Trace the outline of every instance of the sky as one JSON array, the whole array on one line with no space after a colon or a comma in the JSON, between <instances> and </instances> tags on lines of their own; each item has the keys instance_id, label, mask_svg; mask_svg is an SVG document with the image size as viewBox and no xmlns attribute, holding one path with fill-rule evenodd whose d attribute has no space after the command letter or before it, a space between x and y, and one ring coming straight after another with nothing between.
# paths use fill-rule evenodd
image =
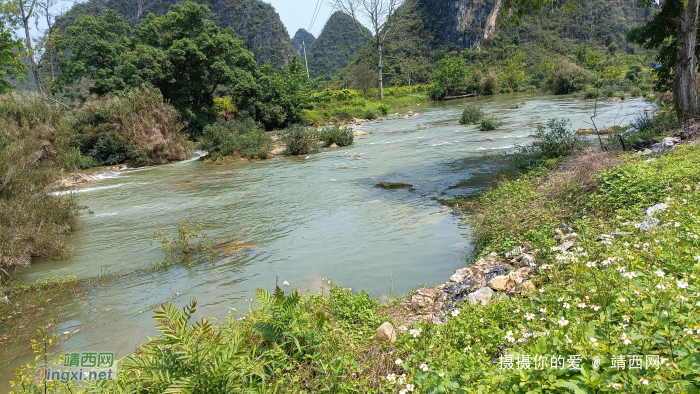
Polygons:
<instances>
[{"instance_id":1,"label":"sky","mask_svg":"<svg viewBox=\"0 0 700 394\"><path fill-rule=\"evenodd\" d=\"M310 32L316 37L318 37L325 23L333 12L333 8L329 5L327 0L263 0L267 3L272 5L276 10L292 38L298 29L303 28ZM311 28L309 28L312 21L313 14L317 4L320 8L316 19Z\"/></svg>"}]
</instances>

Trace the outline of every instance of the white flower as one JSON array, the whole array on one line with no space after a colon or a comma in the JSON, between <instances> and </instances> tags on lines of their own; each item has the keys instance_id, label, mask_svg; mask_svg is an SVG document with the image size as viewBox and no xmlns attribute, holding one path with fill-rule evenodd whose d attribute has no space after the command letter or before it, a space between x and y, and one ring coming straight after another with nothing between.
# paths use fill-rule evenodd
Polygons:
<instances>
[{"instance_id":1,"label":"white flower","mask_svg":"<svg viewBox=\"0 0 700 394\"><path fill-rule=\"evenodd\" d=\"M590 268L594 268L595 266L595 262L588 262L586 265L586 267Z\"/></svg>"},{"instance_id":2,"label":"white flower","mask_svg":"<svg viewBox=\"0 0 700 394\"><path fill-rule=\"evenodd\" d=\"M687 328L683 329L686 333L686 335L689 335L693 333L693 331L692 327Z\"/></svg>"},{"instance_id":3,"label":"white flower","mask_svg":"<svg viewBox=\"0 0 700 394\"><path fill-rule=\"evenodd\" d=\"M591 305L591 308L595 310L593 311L598 311L601 307L602 306L595 305Z\"/></svg>"},{"instance_id":4,"label":"white flower","mask_svg":"<svg viewBox=\"0 0 700 394\"><path fill-rule=\"evenodd\" d=\"M404 362L399 358L398 357L395 361L395 364L398 365L402 364Z\"/></svg>"},{"instance_id":5,"label":"white flower","mask_svg":"<svg viewBox=\"0 0 700 394\"><path fill-rule=\"evenodd\" d=\"M618 298L618 301L621 302L625 302L626 300L625 298L621 296L621 297Z\"/></svg>"},{"instance_id":6,"label":"white flower","mask_svg":"<svg viewBox=\"0 0 700 394\"><path fill-rule=\"evenodd\" d=\"M412 329L409 331L409 335L413 336L415 338L419 336L421 332L421 330L417 329Z\"/></svg>"},{"instance_id":7,"label":"white flower","mask_svg":"<svg viewBox=\"0 0 700 394\"><path fill-rule=\"evenodd\" d=\"M460 313L461 312L457 309L456 309L452 311L451 314L453 317L457 317Z\"/></svg>"},{"instance_id":8,"label":"white flower","mask_svg":"<svg viewBox=\"0 0 700 394\"><path fill-rule=\"evenodd\" d=\"M680 280L682 281L678 281L677 284L678 287L683 289L688 287L688 283L687 282Z\"/></svg>"},{"instance_id":9,"label":"white flower","mask_svg":"<svg viewBox=\"0 0 700 394\"><path fill-rule=\"evenodd\" d=\"M579 303L578 305L579 309L580 307L581 309L586 308L586 304L584 303Z\"/></svg>"},{"instance_id":10,"label":"white flower","mask_svg":"<svg viewBox=\"0 0 700 394\"><path fill-rule=\"evenodd\" d=\"M658 277L662 278L666 275L665 274L663 271L659 270L658 270L654 272Z\"/></svg>"},{"instance_id":11,"label":"white flower","mask_svg":"<svg viewBox=\"0 0 700 394\"><path fill-rule=\"evenodd\" d=\"M481 317L479 321L482 323L484 322L484 319L482 318Z\"/></svg>"},{"instance_id":12,"label":"white flower","mask_svg":"<svg viewBox=\"0 0 700 394\"><path fill-rule=\"evenodd\" d=\"M429 366L427 364L423 363L424 364L421 364L419 368L423 371L426 372L429 370Z\"/></svg>"},{"instance_id":13,"label":"white flower","mask_svg":"<svg viewBox=\"0 0 700 394\"><path fill-rule=\"evenodd\" d=\"M547 312L546 308L541 308L539 311L542 313L546 313Z\"/></svg>"},{"instance_id":14,"label":"white flower","mask_svg":"<svg viewBox=\"0 0 700 394\"><path fill-rule=\"evenodd\" d=\"M414 390L414 385L412 384L407 384L406 386L406 390L409 390L407 391L413 392Z\"/></svg>"},{"instance_id":15,"label":"white flower","mask_svg":"<svg viewBox=\"0 0 700 394\"><path fill-rule=\"evenodd\" d=\"M632 342L629 338L626 333L623 333L622 335L622 339L625 345L628 345L632 343Z\"/></svg>"},{"instance_id":16,"label":"white flower","mask_svg":"<svg viewBox=\"0 0 700 394\"><path fill-rule=\"evenodd\" d=\"M396 375L393 373L390 374L386 376L388 377L386 377L388 381L392 381L396 380Z\"/></svg>"},{"instance_id":17,"label":"white flower","mask_svg":"<svg viewBox=\"0 0 700 394\"><path fill-rule=\"evenodd\" d=\"M566 309L569 309L570 308L570 304L569 304L565 302L566 303L563 303L562 307Z\"/></svg>"},{"instance_id":18,"label":"white flower","mask_svg":"<svg viewBox=\"0 0 700 394\"><path fill-rule=\"evenodd\" d=\"M674 225L674 227L680 227L680 223L679 222L675 222Z\"/></svg>"},{"instance_id":19,"label":"white flower","mask_svg":"<svg viewBox=\"0 0 700 394\"><path fill-rule=\"evenodd\" d=\"M440 371L438 375L441 377L444 377L445 375L445 373L441 371L441 373Z\"/></svg>"},{"instance_id":20,"label":"white flower","mask_svg":"<svg viewBox=\"0 0 700 394\"><path fill-rule=\"evenodd\" d=\"M399 392L399 394L405 394L408 392L404 389L401 389Z\"/></svg>"},{"instance_id":21,"label":"white flower","mask_svg":"<svg viewBox=\"0 0 700 394\"><path fill-rule=\"evenodd\" d=\"M565 326L569 324L569 321L567 320L563 317L561 317L561 318L558 322L559 325L561 326Z\"/></svg>"},{"instance_id":22,"label":"white flower","mask_svg":"<svg viewBox=\"0 0 700 394\"><path fill-rule=\"evenodd\" d=\"M656 285L657 289L664 290L666 289L666 285L662 283L660 283Z\"/></svg>"},{"instance_id":23,"label":"white flower","mask_svg":"<svg viewBox=\"0 0 700 394\"><path fill-rule=\"evenodd\" d=\"M598 344L598 340L596 338L592 337L590 339L590 344L593 346L597 346Z\"/></svg>"},{"instance_id":24,"label":"white flower","mask_svg":"<svg viewBox=\"0 0 700 394\"><path fill-rule=\"evenodd\" d=\"M622 276L627 278L630 279L636 278L637 276L634 272L630 271L622 274Z\"/></svg>"},{"instance_id":25,"label":"white flower","mask_svg":"<svg viewBox=\"0 0 700 394\"><path fill-rule=\"evenodd\" d=\"M622 317L625 322L629 322L631 318L630 315L625 315Z\"/></svg>"},{"instance_id":26,"label":"white flower","mask_svg":"<svg viewBox=\"0 0 700 394\"><path fill-rule=\"evenodd\" d=\"M565 341L570 344L573 342L568 336L568 334L565 334Z\"/></svg>"},{"instance_id":27,"label":"white flower","mask_svg":"<svg viewBox=\"0 0 700 394\"><path fill-rule=\"evenodd\" d=\"M407 375L403 374L402 375L398 377L397 382L397 383L401 384L405 383L406 377L406 376Z\"/></svg>"},{"instance_id":28,"label":"white flower","mask_svg":"<svg viewBox=\"0 0 700 394\"><path fill-rule=\"evenodd\" d=\"M515 310L514 313L517 313L515 314L520 313L520 309L519 308Z\"/></svg>"},{"instance_id":29,"label":"white flower","mask_svg":"<svg viewBox=\"0 0 700 394\"><path fill-rule=\"evenodd\" d=\"M622 329L626 329L624 328L628 327L628 325L624 323L619 323L619 327Z\"/></svg>"},{"instance_id":30,"label":"white flower","mask_svg":"<svg viewBox=\"0 0 700 394\"><path fill-rule=\"evenodd\" d=\"M471 350L471 346L466 346L464 349L465 353L467 351L469 351Z\"/></svg>"},{"instance_id":31,"label":"white flower","mask_svg":"<svg viewBox=\"0 0 700 394\"><path fill-rule=\"evenodd\" d=\"M640 380L641 383L645 385L649 385L649 380L646 378L642 377Z\"/></svg>"},{"instance_id":32,"label":"white flower","mask_svg":"<svg viewBox=\"0 0 700 394\"><path fill-rule=\"evenodd\" d=\"M543 289L539 289L540 294L541 293L544 293L546 291Z\"/></svg>"},{"instance_id":33,"label":"white flower","mask_svg":"<svg viewBox=\"0 0 700 394\"><path fill-rule=\"evenodd\" d=\"M528 313L525 314L526 321L527 320L533 320L535 316L534 314L528 312Z\"/></svg>"}]
</instances>

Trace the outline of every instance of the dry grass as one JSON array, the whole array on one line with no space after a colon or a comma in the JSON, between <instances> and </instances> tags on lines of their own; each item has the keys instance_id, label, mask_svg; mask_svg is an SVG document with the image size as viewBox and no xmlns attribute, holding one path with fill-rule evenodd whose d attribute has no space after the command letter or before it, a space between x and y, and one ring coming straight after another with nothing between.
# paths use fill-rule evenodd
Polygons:
<instances>
[{"instance_id":1,"label":"dry grass","mask_svg":"<svg viewBox=\"0 0 700 394\"><path fill-rule=\"evenodd\" d=\"M585 150L565 159L559 164L556 170L542 178L536 189L546 191L549 197L558 197L562 190L568 190L572 187L577 186L587 189L596 186L596 175L603 170L624 164L628 159L618 151L608 151L604 152L592 150Z\"/></svg>"}]
</instances>

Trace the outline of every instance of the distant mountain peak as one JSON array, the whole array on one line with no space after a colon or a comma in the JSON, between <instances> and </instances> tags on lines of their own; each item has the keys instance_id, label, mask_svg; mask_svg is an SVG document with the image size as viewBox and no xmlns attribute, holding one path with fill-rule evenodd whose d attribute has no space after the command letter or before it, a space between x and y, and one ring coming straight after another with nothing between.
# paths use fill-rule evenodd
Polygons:
<instances>
[{"instance_id":1,"label":"distant mountain peak","mask_svg":"<svg viewBox=\"0 0 700 394\"><path fill-rule=\"evenodd\" d=\"M316 40L316 37L315 37L305 29L302 28L297 31L295 35L292 39L292 44L300 59L303 59L304 55L303 49L305 46L307 54L313 44Z\"/></svg>"}]
</instances>

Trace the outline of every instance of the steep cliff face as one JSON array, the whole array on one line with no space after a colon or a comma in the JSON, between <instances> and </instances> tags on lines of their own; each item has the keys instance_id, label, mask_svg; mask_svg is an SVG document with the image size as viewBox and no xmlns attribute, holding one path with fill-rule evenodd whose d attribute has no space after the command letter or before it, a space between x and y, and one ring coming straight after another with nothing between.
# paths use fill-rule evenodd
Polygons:
<instances>
[{"instance_id":1,"label":"steep cliff face","mask_svg":"<svg viewBox=\"0 0 700 394\"><path fill-rule=\"evenodd\" d=\"M311 74L315 76L323 75L329 78L335 75L341 70L345 68L355 59L362 48L368 42L366 37L372 37L369 29L363 28L364 34L360 32L352 17L342 12L336 12L329 19L321 33L307 54L309 67Z\"/></svg>"},{"instance_id":2,"label":"steep cliff face","mask_svg":"<svg viewBox=\"0 0 700 394\"><path fill-rule=\"evenodd\" d=\"M495 33L497 18L502 7L502 0L419 0L417 6L427 18L432 19L428 26L434 26L433 31L436 39L435 46L454 46L461 48L478 49L484 40Z\"/></svg>"},{"instance_id":3,"label":"steep cliff face","mask_svg":"<svg viewBox=\"0 0 700 394\"><path fill-rule=\"evenodd\" d=\"M292 44L299 58L303 60L304 58L304 46L307 53L313 44L317 39L309 32L302 28L298 30L292 40Z\"/></svg>"},{"instance_id":4,"label":"steep cliff face","mask_svg":"<svg viewBox=\"0 0 700 394\"><path fill-rule=\"evenodd\" d=\"M233 27L246 48L253 52L258 63L274 62L280 65L288 65L294 55L294 51L287 31L275 9L271 5L259 0L193 0L198 3L207 5L212 12L209 18L216 22L220 27ZM64 28L74 24L76 19L83 15L99 16L109 9L113 9L120 13L126 21L133 25L152 12L158 17L168 12L170 5L182 0L91 0L75 6L63 15L57 18L56 25Z\"/></svg>"}]
</instances>

